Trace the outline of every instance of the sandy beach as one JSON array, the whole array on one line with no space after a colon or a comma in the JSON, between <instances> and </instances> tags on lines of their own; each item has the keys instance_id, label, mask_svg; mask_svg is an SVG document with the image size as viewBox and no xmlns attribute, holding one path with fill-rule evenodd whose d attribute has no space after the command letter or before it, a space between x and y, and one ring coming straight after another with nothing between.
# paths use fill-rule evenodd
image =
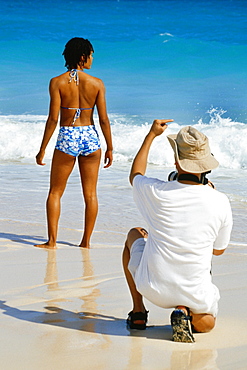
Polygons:
<instances>
[{"instance_id":1,"label":"sandy beach","mask_svg":"<svg viewBox=\"0 0 247 370\"><path fill-rule=\"evenodd\" d=\"M150 311L147 331L129 331L125 324L127 314L131 309L131 301L121 265L121 254L126 232L131 226L143 225L132 199L132 193L126 176L128 168L115 165L111 170L101 170L99 184L99 215L90 250L83 250L77 247L82 231L83 202L80 198L80 186L76 171L72 175L62 202L62 209L57 250L34 249L33 244L44 241L46 236L45 205L49 175L49 165L43 168L30 164L12 164L1 164L3 182L1 200L0 225L1 281L0 285L1 295L0 309L1 369L7 370L22 369L86 369L155 369L221 369L247 369L247 321L245 317L245 308L247 301L247 268L246 225L246 203L232 202L234 221L234 226L230 246L223 256L213 258L213 281L220 288L221 297L216 327L210 334L195 334L196 343L192 344L176 343L171 341L170 310L164 310L146 302L147 307Z\"/></svg>"}]
</instances>

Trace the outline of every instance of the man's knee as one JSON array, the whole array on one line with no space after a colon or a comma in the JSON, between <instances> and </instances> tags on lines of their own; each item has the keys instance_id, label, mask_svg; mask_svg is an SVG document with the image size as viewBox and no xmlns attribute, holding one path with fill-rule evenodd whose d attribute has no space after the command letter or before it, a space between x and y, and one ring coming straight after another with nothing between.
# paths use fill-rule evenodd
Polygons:
<instances>
[{"instance_id":1,"label":"man's knee","mask_svg":"<svg viewBox=\"0 0 247 370\"><path fill-rule=\"evenodd\" d=\"M147 231L144 228L140 227L135 227L131 229L130 229L127 235L126 244L126 246L130 249L135 240L139 239L140 238L146 238L148 235Z\"/></svg>"},{"instance_id":2,"label":"man's knee","mask_svg":"<svg viewBox=\"0 0 247 370\"><path fill-rule=\"evenodd\" d=\"M200 333L205 333L210 331L214 328L215 324L215 319L212 315L208 314L192 314L192 324L195 330L196 331Z\"/></svg>"}]
</instances>

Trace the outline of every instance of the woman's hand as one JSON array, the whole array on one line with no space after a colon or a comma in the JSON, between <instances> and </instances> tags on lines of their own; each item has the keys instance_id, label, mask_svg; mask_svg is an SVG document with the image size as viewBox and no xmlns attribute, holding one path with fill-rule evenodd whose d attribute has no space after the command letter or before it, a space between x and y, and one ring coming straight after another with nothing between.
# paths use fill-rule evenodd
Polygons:
<instances>
[{"instance_id":1,"label":"woman's hand","mask_svg":"<svg viewBox=\"0 0 247 370\"><path fill-rule=\"evenodd\" d=\"M45 151L44 150L40 150L38 154L36 156L36 162L38 165L42 165L42 166L46 164L44 162L43 164L43 160L45 153Z\"/></svg>"},{"instance_id":2,"label":"woman's hand","mask_svg":"<svg viewBox=\"0 0 247 370\"><path fill-rule=\"evenodd\" d=\"M168 127L167 123L169 122L173 122L173 119L165 119L161 120L155 119L157 120L154 120L152 125L150 129L150 133L152 133L156 136L158 136L162 134L167 128Z\"/></svg>"},{"instance_id":3,"label":"woman's hand","mask_svg":"<svg viewBox=\"0 0 247 370\"><path fill-rule=\"evenodd\" d=\"M113 157L112 150L108 150L105 152L105 156L104 161L105 165L104 168L107 168L111 166L112 165Z\"/></svg>"}]
</instances>

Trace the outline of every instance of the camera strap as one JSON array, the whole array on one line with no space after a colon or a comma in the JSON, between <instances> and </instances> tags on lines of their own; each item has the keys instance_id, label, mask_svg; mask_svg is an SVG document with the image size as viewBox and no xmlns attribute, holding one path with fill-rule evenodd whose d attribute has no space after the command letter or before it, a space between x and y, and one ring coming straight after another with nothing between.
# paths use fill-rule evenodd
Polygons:
<instances>
[{"instance_id":1,"label":"camera strap","mask_svg":"<svg viewBox=\"0 0 247 370\"><path fill-rule=\"evenodd\" d=\"M179 182L180 180L184 181L182 180L186 181L190 181L198 183L202 183L200 179L195 175L191 174L180 174L177 179Z\"/></svg>"}]
</instances>

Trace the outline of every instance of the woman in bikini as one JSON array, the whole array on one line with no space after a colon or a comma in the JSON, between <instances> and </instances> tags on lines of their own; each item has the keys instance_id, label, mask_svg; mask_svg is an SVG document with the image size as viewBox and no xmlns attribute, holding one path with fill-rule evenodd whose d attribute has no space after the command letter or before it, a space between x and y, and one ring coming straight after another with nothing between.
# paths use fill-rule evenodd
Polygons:
<instances>
[{"instance_id":1,"label":"woman in bikini","mask_svg":"<svg viewBox=\"0 0 247 370\"><path fill-rule=\"evenodd\" d=\"M84 233L79 246L85 248L89 248L90 242L98 211L97 190L96 191L101 154L100 143L93 119L93 112L96 105L100 125L106 144L106 149L104 161L106 168L112 165L112 142L110 124L106 110L105 89L102 81L85 73L83 69L90 69L93 61L93 47L88 40L76 37L70 40L66 45L63 53L68 71L57 77L51 79L49 88L50 96L50 105L49 114L46 124L40 150L36 157L37 164L44 165L43 161L45 150L56 127L60 115L60 128L51 166L50 183L50 189L46 204L48 231L48 242L35 246L45 248L55 248L58 228L58 222L60 214L60 201L66 186L67 180L73 169L77 157L78 162L85 205Z\"/></svg>"}]
</instances>

